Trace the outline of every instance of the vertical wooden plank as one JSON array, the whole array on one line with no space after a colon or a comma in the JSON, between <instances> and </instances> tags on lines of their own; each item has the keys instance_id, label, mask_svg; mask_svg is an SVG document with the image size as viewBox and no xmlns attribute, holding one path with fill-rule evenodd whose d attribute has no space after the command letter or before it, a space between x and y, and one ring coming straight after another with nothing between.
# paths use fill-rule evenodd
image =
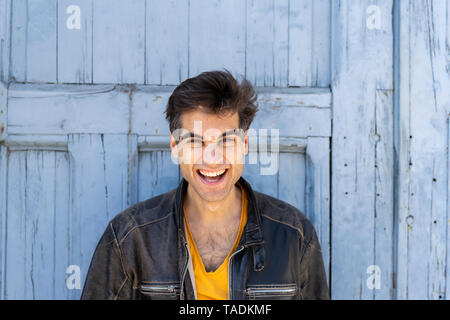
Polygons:
<instances>
[{"instance_id":1,"label":"vertical wooden plank","mask_svg":"<svg viewBox=\"0 0 450 320\"><path fill-rule=\"evenodd\" d=\"M375 160L375 98L377 89L392 90L393 71L392 1L376 2L380 15L380 28L373 28L367 21L372 17L367 13L372 1L332 1L332 54L333 128L332 151L334 149L332 163L332 241L333 245L332 252L331 286L332 297L336 299L372 299L376 297L375 291L380 290L369 282L372 266L378 267L376 259L378 249L389 250L378 253L392 258L392 246L388 248L379 248L375 245L376 231L375 210L376 204L375 166L385 165ZM393 179L389 176L380 176L380 180ZM390 276L381 273L381 277ZM393 229L385 232L392 233Z\"/></svg>"},{"instance_id":2,"label":"vertical wooden plank","mask_svg":"<svg viewBox=\"0 0 450 320\"><path fill-rule=\"evenodd\" d=\"M7 211L7 195L8 157L8 150L4 145L0 145L0 299L4 299L5 277L4 279L5 274L6 250L6 237L7 227L6 229L7 217L6 215Z\"/></svg>"},{"instance_id":3,"label":"vertical wooden plank","mask_svg":"<svg viewBox=\"0 0 450 320\"><path fill-rule=\"evenodd\" d=\"M326 0L296 0L294 1L289 1L289 77L288 81L290 86L328 87L330 83L330 30L331 16L330 1Z\"/></svg>"},{"instance_id":4,"label":"vertical wooden plank","mask_svg":"<svg viewBox=\"0 0 450 320\"><path fill-rule=\"evenodd\" d=\"M122 210L138 202L139 174L139 159L138 142L138 138L137 134L133 134L129 133L127 136L127 169L126 200L123 204Z\"/></svg>"},{"instance_id":5,"label":"vertical wooden plank","mask_svg":"<svg viewBox=\"0 0 450 320\"><path fill-rule=\"evenodd\" d=\"M93 75L94 83L144 83L145 64L145 0L128 1L116 0L97 0L93 2Z\"/></svg>"},{"instance_id":6,"label":"vertical wooden plank","mask_svg":"<svg viewBox=\"0 0 450 320\"><path fill-rule=\"evenodd\" d=\"M375 225L374 248L375 255L374 264L378 266L380 271L380 288L373 291L375 299L394 299L393 271L393 256L385 253L393 253L394 237L393 233L394 227L394 166L393 141L393 90L376 90L375 121L375 173L374 177L375 183L375 207L374 220Z\"/></svg>"},{"instance_id":7,"label":"vertical wooden plank","mask_svg":"<svg viewBox=\"0 0 450 320\"><path fill-rule=\"evenodd\" d=\"M26 80L30 82L57 82L57 8L58 4L57 0L34 0L27 2L27 12L26 55Z\"/></svg>"},{"instance_id":8,"label":"vertical wooden plank","mask_svg":"<svg viewBox=\"0 0 450 320\"><path fill-rule=\"evenodd\" d=\"M273 86L273 81L272 39L274 26L273 15L273 2L270 0L256 1L246 1L247 22L246 43L246 77L256 86Z\"/></svg>"},{"instance_id":9,"label":"vertical wooden plank","mask_svg":"<svg viewBox=\"0 0 450 320\"><path fill-rule=\"evenodd\" d=\"M16 0L12 1L11 42L11 63L10 68L11 76L18 82L26 82L27 58L27 13L28 11L27 0Z\"/></svg>"},{"instance_id":10,"label":"vertical wooden plank","mask_svg":"<svg viewBox=\"0 0 450 320\"><path fill-rule=\"evenodd\" d=\"M328 281L330 277L330 196L330 141L328 137L308 137L306 163L306 190L305 195L306 209L305 213L315 228L321 247L323 259Z\"/></svg>"},{"instance_id":11,"label":"vertical wooden plank","mask_svg":"<svg viewBox=\"0 0 450 320\"><path fill-rule=\"evenodd\" d=\"M311 36L312 40L311 72L312 76L311 75L312 82L308 86L319 87L328 87L330 84L330 49L331 43L330 39L331 27L331 1L327 0L314 0L312 3L312 17L313 27Z\"/></svg>"},{"instance_id":12,"label":"vertical wooden plank","mask_svg":"<svg viewBox=\"0 0 450 320\"><path fill-rule=\"evenodd\" d=\"M306 163L304 154L296 153L280 153L280 159L278 177L278 199L285 201L294 206L307 215L305 200L306 172Z\"/></svg>"},{"instance_id":13,"label":"vertical wooden plank","mask_svg":"<svg viewBox=\"0 0 450 320\"><path fill-rule=\"evenodd\" d=\"M83 0L75 2L70 0L63 0L58 2L58 81L62 83L92 83L92 44L92 26L93 22L92 15L92 0Z\"/></svg>"},{"instance_id":14,"label":"vertical wooden plank","mask_svg":"<svg viewBox=\"0 0 450 320\"><path fill-rule=\"evenodd\" d=\"M56 211L54 206L55 198L55 151L38 151L28 150L26 157L26 219L26 251L25 276L29 285L25 294L26 298L39 299L50 299L55 298L54 293L55 258L54 237L56 225L55 220ZM9 255L15 255L15 252L9 252Z\"/></svg>"},{"instance_id":15,"label":"vertical wooden plank","mask_svg":"<svg viewBox=\"0 0 450 320\"><path fill-rule=\"evenodd\" d=\"M11 0L0 0L0 80L6 83L9 81L10 71L10 48L11 41L10 37L11 15L12 5Z\"/></svg>"},{"instance_id":16,"label":"vertical wooden plank","mask_svg":"<svg viewBox=\"0 0 450 320\"><path fill-rule=\"evenodd\" d=\"M79 266L81 271L82 283L84 281L94 249L107 225L109 216L106 198L107 187L105 184L105 164L103 144L101 135L95 134L75 134L69 135L68 146L70 157L70 181L71 185L70 206L70 225L69 229L70 237L70 264ZM71 292L71 295L79 295L81 292Z\"/></svg>"},{"instance_id":17,"label":"vertical wooden plank","mask_svg":"<svg viewBox=\"0 0 450 320\"><path fill-rule=\"evenodd\" d=\"M26 294L29 287L27 276L25 272L26 261L27 257L26 253L27 245L27 235L25 232L27 222L26 211L26 196L25 192L26 188L26 152L21 151L17 152L10 152L8 159L8 188L7 192L8 196L7 209L5 244L5 258L4 279L5 280L3 298L6 299L29 299L29 295Z\"/></svg>"},{"instance_id":18,"label":"vertical wooden plank","mask_svg":"<svg viewBox=\"0 0 450 320\"><path fill-rule=\"evenodd\" d=\"M179 182L179 177L178 166L172 162L170 151L160 151L140 152L139 157L139 202L160 194L161 194L177 187Z\"/></svg>"},{"instance_id":19,"label":"vertical wooden plank","mask_svg":"<svg viewBox=\"0 0 450 320\"><path fill-rule=\"evenodd\" d=\"M18 183L14 182L9 186L9 199L12 204L8 208L8 219L7 235L5 279L6 277L5 298L12 299L55 299L54 285L55 271L55 249L54 236L56 227L55 220L56 211L54 206L55 186L55 151L33 151L19 152L15 151L11 153L10 159L19 161L9 167L11 178L19 178Z\"/></svg>"},{"instance_id":20,"label":"vertical wooden plank","mask_svg":"<svg viewBox=\"0 0 450 320\"><path fill-rule=\"evenodd\" d=\"M288 62L288 19L289 9L288 0L277 1L271 0L258 1L256 0L247 1L247 31L246 35L247 39L246 60L246 77L252 81L253 85L258 86L287 86Z\"/></svg>"},{"instance_id":21,"label":"vertical wooden plank","mask_svg":"<svg viewBox=\"0 0 450 320\"><path fill-rule=\"evenodd\" d=\"M448 185L444 178L448 173L448 138L443 134L446 130L450 101L447 89L450 85L448 74L448 44L449 26L448 22L449 10L448 2L430 1L399 2L399 51L400 61L398 78L400 91L398 101L400 122L398 127L400 148L399 173L398 256L398 298L403 299L442 299L446 297L448 278L448 246L448 194L445 190Z\"/></svg>"},{"instance_id":22,"label":"vertical wooden plank","mask_svg":"<svg viewBox=\"0 0 450 320\"><path fill-rule=\"evenodd\" d=\"M284 87L288 86L289 52L289 0L277 1L273 0L273 15L274 25L272 42L273 40L273 86L278 87Z\"/></svg>"},{"instance_id":23,"label":"vertical wooden plank","mask_svg":"<svg viewBox=\"0 0 450 320\"><path fill-rule=\"evenodd\" d=\"M313 52L312 44L313 10L313 0L297 0L289 2L289 77L288 81L290 86L312 86L311 83L313 82L311 70L311 56Z\"/></svg>"},{"instance_id":24,"label":"vertical wooden plank","mask_svg":"<svg viewBox=\"0 0 450 320\"><path fill-rule=\"evenodd\" d=\"M67 267L71 265L69 253L70 245L70 234L69 230L70 222L70 178L69 155L67 152L55 152L55 163L54 186L55 193L54 198L55 225L54 232L55 261L54 262L54 299L67 299L71 298L71 293L75 298L77 291L76 289L69 291L66 284L66 280L68 276L66 273Z\"/></svg>"},{"instance_id":25,"label":"vertical wooden plank","mask_svg":"<svg viewBox=\"0 0 450 320\"><path fill-rule=\"evenodd\" d=\"M188 0L172 0L168 1L148 0L146 3L146 62L146 84L169 85L176 85L185 80L188 76L188 15L189 13Z\"/></svg>"},{"instance_id":26,"label":"vertical wooden plank","mask_svg":"<svg viewBox=\"0 0 450 320\"><path fill-rule=\"evenodd\" d=\"M137 140L135 135L130 136L121 134L108 134L103 136L102 145L104 157L105 187L108 221L116 215L137 201L136 179L133 175L137 170L136 164L134 160L137 152Z\"/></svg>"},{"instance_id":27,"label":"vertical wooden plank","mask_svg":"<svg viewBox=\"0 0 450 320\"><path fill-rule=\"evenodd\" d=\"M395 271L396 289L395 291L397 299L404 300L408 298L408 240L410 225L413 222L409 213L410 174L409 173L411 133L410 123L409 100L409 94L403 94L409 91L405 81L401 81L402 78L406 79L410 77L409 63L409 55L401 58L401 40L402 36L407 36L407 30L400 20L402 15L409 18L409 4L404 5L400 1L396 1L396 18L394 21L396 24L395 45L396 43L396 68L395 76L396 86L399 90L395 96L395 101L396 121L394 122L395 130L395 148L397 152L395 180L396 182L396 216L395 225L396 237L395 241L396 257L396 267Z\"/></svg>"},{"instance_id":28,"label":"vertical wooden plank","mask_svg":"<svg viewBox=\"0 0 450 320\"><path fill-rule=\"evenodd\" d=\"M3 269L5 282L3 289L4 299L63 299L68 298L65 271L68 263L69 237L68 227L69 213L68 207L69 203L69 170L67 153L50 151L16 151L10 152L8 172L8 178L14 180L8 187L7 229L4 231L6 244L1 248L5 253Z\"/></svg>"},{"instance_id":29,"label":"vertical wooden plank","mask_svg":"<svg viewBox=\"0 0 450 320\"><path fill-rule=\"evenodd\" d=\"M245 1L237 0L190 0L189 17L189 76L194 76L204 71L209 71L213 69L221 69L225 68L234 73L245 74L245 28L246 20L245 9L246 11Z\"/></svg>"},{"instance_id":30,"label":"vertical wooden plank","mask_svg":"<svg viewBox=\"0 0 450 320\"><path fill-rule=\"evenodd\" d=\"M124 209L136 202L137 198L137 174L136 161L137 139L127 135L73 134L69 136L68 148L70 155L71 207L70 238L70 264L80 266L83 282L94 250L109 221ZM71 298L78 298L80 291L71 293Z\"/></svg>"},{"instance_id":31,"label":"vertical wooden plank","mask_svg":"<svg viewBox=\"0 0 450 320\"><path fill-rule=\"evenodd\" d=\"M450 216L449 212L450 202L450 112L447 121L447 129L448 127L447 136L447 213L446 217L447 225L447 233L446 248L447 252L446 269L447 274L450 267L450 256L448 253L450 246L450 234L448 231L448 225L450 222ZM450 299L450 276L446 276L446 286L445 299L448 300Z\"/></svg>"},{"instance_id":32,"label":"vertical wooden plank","mask_svg":"<svg viewBox=\"0 0 450 320\"><path fill-rule=\"evenodd\" d=\"M5 285L6 252L7 219L7 197L8 155L7 147L2 144L3 140L6 138L7 130L6 126L7 122L7 90L2 81L0 84L0 299L4 299Z\"/></svg>"},{"instance_id":33,"label":"vertical wooden plank","mask_svg":"<svg viewBox=\"0 0 450 320\"><path fill-rule=\"evenodd\" d=\"M8 130L8 107L7 109L8 101L8 89L4 83L0 81L0 143L4 141L6 138Z\"/></svg>"}]
</instances>

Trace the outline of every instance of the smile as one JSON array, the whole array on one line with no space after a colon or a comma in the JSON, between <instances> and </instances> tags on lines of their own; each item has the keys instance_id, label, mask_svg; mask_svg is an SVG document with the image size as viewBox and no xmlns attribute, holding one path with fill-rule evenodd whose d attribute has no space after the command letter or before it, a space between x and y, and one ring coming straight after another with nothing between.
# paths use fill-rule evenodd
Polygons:
<instances>
[{"instance_id":1,"label":"smile","mask_svg":"<svg viewBox=\"0 0 450 320\"><path fill-rule=\"evenodd\" d=\"M203 182L209 185L213 184L217 184L221 182L224 178L225 177L227 172L228 172L228 169L214 170L210 170L198 169L200 170L196 170L196 171L202 182Z\"/></svg>"}]
</instances>

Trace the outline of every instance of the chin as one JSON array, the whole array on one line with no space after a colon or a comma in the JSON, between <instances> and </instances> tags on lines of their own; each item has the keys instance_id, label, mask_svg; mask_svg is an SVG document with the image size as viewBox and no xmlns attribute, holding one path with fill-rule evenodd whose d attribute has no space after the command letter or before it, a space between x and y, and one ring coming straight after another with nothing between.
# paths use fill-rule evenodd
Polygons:
<instances>
[{"instance_id":1,"label":"chin","mask_svg":"<svg viewBox=\"0 0 450 320\"><path fill-rule=\"evenodd\" d=\"M192 185L193 188L200 197L204 200L210 202L215 202L224 200L227 197L231 190L231 186L226 186L224 189L220 190L209 190L203 187L195 186L197 185Z\"/></svg>"}]
</instances>

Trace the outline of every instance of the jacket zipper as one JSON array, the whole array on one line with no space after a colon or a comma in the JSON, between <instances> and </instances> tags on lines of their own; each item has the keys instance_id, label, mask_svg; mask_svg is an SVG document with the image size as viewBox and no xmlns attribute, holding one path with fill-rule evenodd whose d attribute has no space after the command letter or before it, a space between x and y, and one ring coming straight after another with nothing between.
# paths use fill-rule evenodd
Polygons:
<instances>
[{"instance_id":1,"label":"jacket zipper","mask_svg":"<svg viewBox=\"0 0 450 320\"><path fill-rule=\"evenodd\" d=\"M164 286L154 285L141 285L141 290L146 292L161 293L165 293L176 294L179 287L178 285L168 285Z\"/></svg>"},{"instance_id":2,"label":"jacket zipper","mask_svg":"<svg viewBox=\"0 0 450 320\"><path fill-rule=\"evenodd\" d=\"M295 294L295 293L297 289L292 287L290 288L247 288L246 290L246 294L249 295L258 295L271 294L275 294L286 295Z\"/></svg>"},{"instance_id":3,"label":"jacket zipper","mask_svg":"<svg viewBox=\"0 0 450 320\"><path fill-rule=\"evenodd\" d=\"M246 246L241 246L240 248L233 253L232 254L229 259L228 272L228 280L229 286L228 291L228 300L231 300L232 290L231 291L232 283L231 279L232 265L232 258L238 253L242 251L245 247Z\"/></svg>"},{"instance_id":4,"label":"jacket zipper","mask_svg":"<svg viewBox=\"0 0 450 320\"><path fill-rule=\"evenodd\" d=\"M180 300L184 300L184 282L188 267L188 262L190 257L189 255L189 251L187 247L188 245L187 241L186 243L185 241L184 246L186 254L186 257L184 269L182 277L181 284Z\"/></svg>"}]
</instances>

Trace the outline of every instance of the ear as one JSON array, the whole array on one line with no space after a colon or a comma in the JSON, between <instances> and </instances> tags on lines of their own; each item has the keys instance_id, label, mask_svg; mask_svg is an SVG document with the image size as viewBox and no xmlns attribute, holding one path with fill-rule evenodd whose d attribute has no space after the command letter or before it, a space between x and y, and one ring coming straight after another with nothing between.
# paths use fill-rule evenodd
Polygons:
<instances>
[{"instance_id":1,"label":"ear","mask_svg":"<svg viewBox=\"0 0 450 320\"><path fill-rule=\"evenodd\" d=\"M249 150L248 145L249 138L248 137L248 131L245 132L244 141L244 154L247 155Z\"/></svg>"},{"instance_id":2,"label":"ear","mask_svg":"<svg viewBox=\"0 0 450 320\"><path fill-rule=\"evenodd\" d=\"M172 155L175 159L178 159L179 157L179 151L177 143L172 134L171 132L170 134L170 147Z\"/></svg>"}]
</instances>

